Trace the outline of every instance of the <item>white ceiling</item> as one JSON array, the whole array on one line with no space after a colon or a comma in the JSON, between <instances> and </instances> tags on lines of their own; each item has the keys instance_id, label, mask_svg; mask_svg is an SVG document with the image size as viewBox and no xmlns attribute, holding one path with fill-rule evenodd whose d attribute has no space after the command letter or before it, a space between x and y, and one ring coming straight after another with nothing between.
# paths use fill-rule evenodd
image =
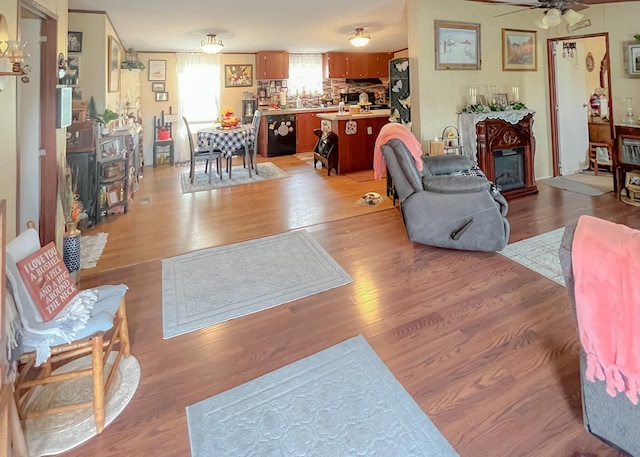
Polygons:
<instances>
[{"instance_id":1,"label":"white ceiling","mask_svg":"<svg viewBox=\"0 0 640 457\"><path fill-rule=\"evenodd\" d=\"M406 0L324 0L320 1L298 0L208 0L69 0L69 9L101 11L106 11L125 48L131 46L138 51L176 52L181 51L200 51L200 43L210 33L216 34L224 43L223 53L252 53L262 50L284 50L292 52L302 52L353 51L357 49L350 45L348 38L353 35L356 27L363 27L372 38L368 46L362 49L366 52L390 52L407 48L407 33Z\"/></svg>"}]
</instances>

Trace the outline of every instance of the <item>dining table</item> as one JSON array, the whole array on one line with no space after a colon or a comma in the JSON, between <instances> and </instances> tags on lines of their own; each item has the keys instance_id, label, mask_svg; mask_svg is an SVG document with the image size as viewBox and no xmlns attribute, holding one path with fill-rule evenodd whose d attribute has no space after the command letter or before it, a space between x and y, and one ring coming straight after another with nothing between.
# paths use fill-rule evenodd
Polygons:
<instances>
[{"instance_id":1,"label":"dining table","mask_svg":"<svg viewBox=\"0 0 640 457\"><path fill-rule=\"evenodd\" d=\"M249 163L249 177L252 177L251 165L252 161L249 153L249 149L256 141L254 128L252 124L240 124L234 127L224 127L218 126L203 128L198 130L197 135L198 146L212 150L217 149L221 151L222 156L230 160L233 154L236 150L244 148L245 154L245 163ZM256 169L257 174L257 164L255 164Z\"/></svg>"}]
</instances>

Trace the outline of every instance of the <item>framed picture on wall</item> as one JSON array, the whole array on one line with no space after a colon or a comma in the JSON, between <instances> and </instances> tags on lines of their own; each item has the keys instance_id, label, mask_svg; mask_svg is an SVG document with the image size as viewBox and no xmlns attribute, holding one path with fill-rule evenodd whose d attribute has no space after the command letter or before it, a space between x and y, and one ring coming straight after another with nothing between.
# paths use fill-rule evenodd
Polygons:
<instances>
[{"instance_id":1,"label":"framed picture on wall","mask_svg":"<svg viewBox=\"0 0 640 457\"><path fill-rule=\"evenodd\" d=\"M253 65L249 64L245 65L225 65L225 87L251 87L253 84Z\"/></svg>"},{"instance_id":2,"label":"framed picture on wall","mask_svg":"<svg viewBox=\"0 0 640 457\"><path fill-rule=\"evenodd\" d=\"M68 47L67 52L69 53L74 52L78 52L76 53L82 52L82 40L83 32L78 32L68 31Z\"/></svg>"},{"instance_id":3,"label":"framed picture on wall","mask_svg":"<svg viewBox=\"0 0 640 457\"><path fill-rule=\"evenodd\" d=\"M120 88L120 67L121 57L120 46L117 40L113 36L109 36L108 44L109 48L108 61L108 66L109 70L108 75L108 92L119 92Z\"/></svg>"},{"instance_id":4,"label":"framed picture on wall","mask_svg":"<svg viewBox=\"0 0 640 457\"><path fill-rule=\"evenodd\" d=\"M537 31L507 29L502 28L502 51L503 71L537 71L537 51L536 47L537 39Z\"/></svg>"},{"instance_id":5,"label":"framed picture on wall","mask_svg":"<svg viewBox=\"0 0 640 457\"><path fill-rule=\"evenodd\" d=\"M155 100L158 101L168 101L168 92L156 92L155 95Z\"/></svg>"},{"instance_id":6,"label":"framed picture on wall","mask_svg":"<svg viewBox=\"0 0 640 457\"><path fill-rule=\"evenodd\" d=\"M640 76L640 42L636 42L624 43L625 48L623 59L625 64L625 68L628 75L633 76Z\"/></svg>"},{"instance_id":7,"label":"framed picture on wall","mask_svg":"<svg viewBox=\"0 0 640 457\"><path fill-rule=\"evenodd\" d=\"M480 24L461 22L455 22L435 20L435 54L436 58L435 67L436 70L462 70L460 69L478 70L481 68L480 45Z\"/></svg>"},{"instance_id":8,"label":"framed picture on wall","mask_svg":"<svg viewBox=\"0 0 640 457\"><path fill-rule=\"evenodd\" d=\"M166 60L149 60L148 71L148 81L166 81L166 64L167 64Z\"/></svg>"},{"instance_id":9,"label":"framed picture on wall","mask_svg":"<svg viewBox=\"0 0 640 457\"><path fill-rule=\"evenodd\" d=\"M152 82L152 92L165 92L165 83L163 82Z\"/></svg>"}]
</instances>

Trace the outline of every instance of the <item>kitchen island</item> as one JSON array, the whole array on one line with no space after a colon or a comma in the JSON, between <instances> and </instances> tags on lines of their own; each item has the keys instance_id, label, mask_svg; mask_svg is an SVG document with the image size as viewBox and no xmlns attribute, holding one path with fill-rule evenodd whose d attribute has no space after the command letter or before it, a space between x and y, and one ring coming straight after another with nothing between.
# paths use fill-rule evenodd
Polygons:
<instances>
[{"instance_id":1,"label":"kitchen island","mask_svg":"<svg viewBox=\"0 0 640 457\"><path fill-rule=\"evenodd\" d=\"M318 113L318 118L331 122L331 129L338 137L338 174L372 169L375 141L383 125L389 122L390 109L374 110L367 113L350 114L328 113Z\"/></svg>"}]
</instances>

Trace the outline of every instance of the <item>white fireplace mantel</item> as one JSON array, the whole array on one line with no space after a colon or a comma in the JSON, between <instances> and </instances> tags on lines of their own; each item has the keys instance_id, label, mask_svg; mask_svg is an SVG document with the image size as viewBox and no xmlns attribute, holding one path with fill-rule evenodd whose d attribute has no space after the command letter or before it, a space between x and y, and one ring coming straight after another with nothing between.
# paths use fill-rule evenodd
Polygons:
<instances>
[{"instance_id":1,"label":"white fireplace mantel","mask_svg":"<svg viewBox=\"0 0 640 457\"><path fill-rule=\"evenodd\" d=\"M477 154L477 139L476 124L487 119L501 119L512 124L517 124L526 116L530 114L535 114L535 111L527 109L522 110L491 111L483 113L459 113L459 128L460 134L464 148L464 152L474 163L478 163Z\"/></svg>"}]
</instances>

